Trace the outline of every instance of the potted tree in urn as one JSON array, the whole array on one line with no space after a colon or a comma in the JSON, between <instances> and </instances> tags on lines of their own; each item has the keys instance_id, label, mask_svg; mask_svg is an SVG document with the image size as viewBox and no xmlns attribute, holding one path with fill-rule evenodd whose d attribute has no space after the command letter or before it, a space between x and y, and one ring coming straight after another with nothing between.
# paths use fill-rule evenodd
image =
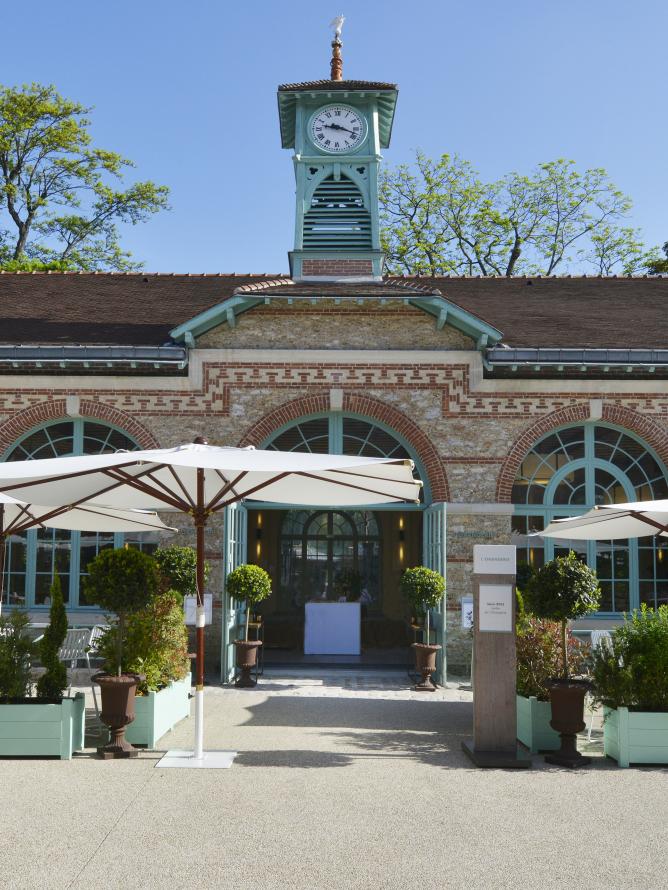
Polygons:
<instances>
[{"instance_id":1,"label":"potted tree in urn","mask_svg":"<svg viewBox=\"0 0 668 890\"><path fill-rule=\"evenodd\" d=\"M226 583L228 594L237 600L244 600L246 604L245 631L244 638L235 641L237 667L242 671L235 685L242 687L252 687L256 685L250 674L257 662L257 650L262 644L260 640L249 640L248 636L250 612L253 605L267 598L271 593L271 579L267 572L259 566L252 564L244 564L239 566L228 575Z\"/></svg>"},{"instance_id":2,"label":"potted tree in urn","mask_svg":"<svg viewBox=\"0 0 668 890\"><path fill-rule=\"evenodd\" d=\"M560 622L560 635L558 675L552 678L549 685L551 712L550 726L560 735L561 748L545 757L546 762L569 767L576 767L589 763L591 759L581 755L577 750L577 733L584 729L584 699L590 685L588 681L573 677L569 660L568 622L597 610L600 599L600 590L596 574L571 551L566 557L559 557L545 564L527 584L524 593L525 606L535 617Z\"/></svg>"},{"instance_id":3,"label":"potted tree in urn","mask_svg":"<svg viewBox=\"0 0 668 890\"><path fill-rule=\"evenodd\" d=\"M120 758L137 756L137 751L125 738L125 727L135 719L135 700L136 686L143 680L141 675L122 671L124 642L127 629L128 616L144 608L158 591L160 580L159 569L152 557L134 548L104 549L89 564L84 586L87 601L115 613L117 622L116 631L115 671L97 673L92 679L101 686L101 719L110 729L111 739L108 744L98 749L98 754L105 758Z\"/></svg>"},{"instance_id":4,"label":"potted tree in urn","mask_svg":"<svg viewBox=\"0 0 668 890\"><path fill-rule=\"evenodd\" d=\"M415 612L425 614L425 620L426 642L412 644L415 650L417 671L422 675L422 682L415 686L416 691L434 691L435 687L431 680L431 676L436 668L436 654L442 647L438 644L430 644L430 609L435 608L441 601L445 593L445 580L441 574L424 566L419 566L405 569L400 581L400 588L402 593L412 606Z\"/></svg>"}]
</instances>

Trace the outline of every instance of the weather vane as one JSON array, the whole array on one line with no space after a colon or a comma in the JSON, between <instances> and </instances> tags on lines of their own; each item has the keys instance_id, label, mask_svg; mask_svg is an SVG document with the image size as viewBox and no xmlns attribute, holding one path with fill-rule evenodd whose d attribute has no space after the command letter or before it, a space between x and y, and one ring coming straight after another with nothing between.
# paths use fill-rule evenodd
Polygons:
<instances>
[{"instance_id":1,"label":"weather vane","mask_svg":"<svg viewBox=\"0 0 668 890\"><path fill-rule=\"evenodd\" d=\"M345 18L343 15L337 15L330 24L330 27L334 28L334 38L332 42L331 77L329 78L333 81L343 81L343 64L341 54L341 33Z\"/></svg>"}]
</instances>

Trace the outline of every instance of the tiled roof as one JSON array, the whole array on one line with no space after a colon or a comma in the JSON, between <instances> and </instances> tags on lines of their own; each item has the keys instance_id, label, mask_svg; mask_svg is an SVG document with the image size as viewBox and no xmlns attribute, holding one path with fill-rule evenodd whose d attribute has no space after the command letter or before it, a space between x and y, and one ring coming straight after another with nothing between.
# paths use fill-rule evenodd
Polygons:
<instances>
[{"instance_id":1,"label":"tiled roof","mask_svg":"<svg viewBox=\"0 0 668 890\"><path fill-rule=\"evenodd\" d=\"M377 90L397 90L397 84L381 82L375 82L359 80L345 80L341 81L325 80L316 80L307 82L279 85L278 90L284 92L311 91L347 91L368 90L372 91Z\"/></svg>"},{"instance_id":2,"label":"tiled roof","mask_svg":"<svg viewBox=\"0 0 668 890\"><path fill-rule=\"evenodd\" d=\"M38 273L0 273L0 344L68 344L161 345L169 341L169 331L247 287L253 295L279 296L284 287L292 295L328 298L339 296L403 298L440 292L444 297L503 332L503 342L513 347L630 348L668 348L668 277L608 278L587 277L567 278L390 278L381 283L290 283L288 276L239 274L201 275Z\"/></svg>"}]
</instances>

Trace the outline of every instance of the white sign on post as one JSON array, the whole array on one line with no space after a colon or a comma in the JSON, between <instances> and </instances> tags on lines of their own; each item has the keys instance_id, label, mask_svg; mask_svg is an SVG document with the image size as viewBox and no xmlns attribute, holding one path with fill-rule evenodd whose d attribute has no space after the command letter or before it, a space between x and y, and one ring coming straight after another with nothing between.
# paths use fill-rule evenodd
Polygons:
<instances>
[{"instance_id":1,"label":"white sign on post","mask_svg":"<svg viewBox=\"0 0 668 890\"><path fill-rule=\"evenodd\" d=\"M196 595L189 595L184 597L184 606L185 624L189 626L196 626ZM204 593L205 621L206 625L212 625L212 607L213 595Z\"/></svg>"},{"instance_id":2,"label":"white sign on post","mask_svg":"<svg viewBox=\"0 0 668 890\"><path fill-rule=\"evenodd\" d=\"M512 545L474 545L474 574L516 575L516 547Z\"/></svg>"},{"instance_id":3,"label":"white sign on post","mask_svg":"<svg viewBox=\"0 0 668 890\"><path fill-rule=\"evenodd\" d=\"M474 601L473 597L461 597L461 625L462 629L468 629L473 627L474 623Z\"/></svg>"},{"instance_id":4,"label":"white sign on post","mask_svg":"<svg viewBox=\"0 0 668 890\"><path fill-rule=\"evenodd\" d=\"M509 633L513 631L513 604L512 600L513 594L513 586L508 584L479 584L479 632L496 632Z\"/></svg>"}]
</instances>

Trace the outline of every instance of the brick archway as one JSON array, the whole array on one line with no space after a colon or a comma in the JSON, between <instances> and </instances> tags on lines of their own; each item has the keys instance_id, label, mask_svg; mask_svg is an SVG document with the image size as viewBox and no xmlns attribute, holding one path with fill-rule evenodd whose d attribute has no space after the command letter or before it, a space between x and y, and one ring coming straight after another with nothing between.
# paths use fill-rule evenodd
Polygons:
<instances>
[{"instance_id":1,"label":"brick archway","mask_svg":"<svg viewBox=\"0 0 668 890\"><path fill-rule=\"evenodd\" d=\"M426 434L407 416L395 408L375 399L353 393L345 393L343 399L342 412L357 414L381 422L402 436L408 443L419 459L427 475L431 491L432 500L436 502L449 500L449 488L442 462L433 444ZM329 393L299 398L286 403L268 414L250 428L239 443L241 446L250 445L258 445L281 427L309 415L330 412Z\"/></svg>"},{"instance_id":2,"label":"brick archway","mask_svg":"<svg viewBox=\"0 0 668 890\"><path fill-rule=\"evenodd\" d=\"M0 455L9 448L23 435L33 429L51 421L59 420L76 419L67 415L66 399L58 399L35 405L16 414L0 426ZM142 449L159 447L159 443L150 431L130 415L117 409L99 402L82 400L79 405L79 416L108 423L121 429L138 443Z\"/></svg>"},{"instance_id":3,"label":"brick archway","mask_svg":"<svg viewBox=\"0 0 668 890\"><path fill-rule=\"evenodd\" d=\"M512 487L523 459L538 440L558 427L590 421L589 403L582 403L557 410L544 416L521 434L514 442L498 476L496 491L497 502L511 503ZM636 434L654 450L664 465L668 467L668 433L664 430L652 419L628 408L611 403L604 404L600 420L628 430Z\"/></svg>"}]
</instances>

